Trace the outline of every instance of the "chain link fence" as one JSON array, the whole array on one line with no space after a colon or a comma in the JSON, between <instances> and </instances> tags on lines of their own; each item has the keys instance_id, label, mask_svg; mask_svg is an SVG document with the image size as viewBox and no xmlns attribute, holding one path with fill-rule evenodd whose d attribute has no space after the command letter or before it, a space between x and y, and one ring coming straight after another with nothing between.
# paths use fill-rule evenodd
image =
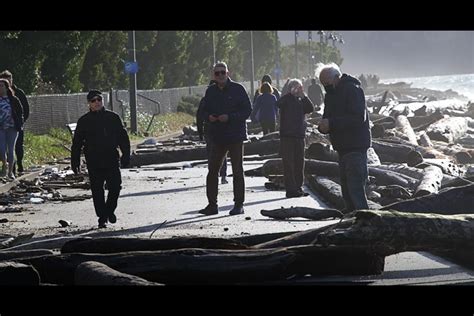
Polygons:
<instances>
[{"instance_id":1,"label":"chain link fence","mask_svg":"<svg viewBox=\"0 0 474 316\"><path fill-rule=\"evenodd\" d=\"M88 111L88 107L86 99L87 93L76 93L72 94L36 95L27 96L30 107L30 115L28 120L25 125L25 130L29 131L35 134L45 134L52 128L65 128L67 124L76 122L84 114ZM203 96L208 85L186 87L168 89L148 90L137 90L137 112L151 114L163 114L176 112L179 101L185 96L198 95ZM129 90L113 90L109 92L103 92L104 104L109 109L119 114L123 119L126 113L129 113ZM250 95L250 82L241 82L244 86ZM257 89L257 82L255 82L255 89Z\"/></svg>"}]
</instances>

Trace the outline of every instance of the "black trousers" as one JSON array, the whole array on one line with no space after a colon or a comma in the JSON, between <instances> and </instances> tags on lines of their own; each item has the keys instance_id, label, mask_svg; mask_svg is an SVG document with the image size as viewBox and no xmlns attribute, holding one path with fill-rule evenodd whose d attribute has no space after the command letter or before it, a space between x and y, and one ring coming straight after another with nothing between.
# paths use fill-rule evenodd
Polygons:
<instances>
[{"instance_id":1,"label":"black trousers","mask_svg":"<svg viewBox=\"0 0 474 316\"><path fill-rule=\"evenodd\" d=\"M88 168L89 175L94 206L96 214L99 218L107 217L111 214L113 214L117 206L117 203L121 188L121 175L119 167L113 168ZM104 193L104 183L107 184L108 191L107 200L105 200Z\"/></svg>"},{"instance_id":2,"label":"black trousers","mask_svg":"<svg viewBox=\"0 0 474 316\"><path fill-rule=\"evenodd\" d=\"M206 180L206 186L207 196L209 204L214 206L217 205L218 185L218 172L228 151L231 160L233 175L233 183L234 203L236 204L243 205L244 201L244 192L245 190L243 164L243 142L231 144L212 144L208 164L208 174Z\"/></svg>"},{"instance_id":3,"label":"black trousers","mask_svg":"<svg viewBox=\"0 0 474 316\"><path fill-rule=\"evenodd\" d=\"M22 130L20 130L18 134L18 135L15 146L16 161L18 168L23 169L22 161L24 156L24 150L23 146L24 140L24 131Z\"/></svg>"},{"instance_id":4,"label":"black trousers","mask_svg":"<svg viewBox=\"0 0 474 316\"><path fill-rule=\"evenodd\" d=\"M301 190L304 182L304 168L305 138L280 137L280 154L282 158L283 167L284 171L284 179L286 192L293 192Z\"/></svg>"}]
</instances>

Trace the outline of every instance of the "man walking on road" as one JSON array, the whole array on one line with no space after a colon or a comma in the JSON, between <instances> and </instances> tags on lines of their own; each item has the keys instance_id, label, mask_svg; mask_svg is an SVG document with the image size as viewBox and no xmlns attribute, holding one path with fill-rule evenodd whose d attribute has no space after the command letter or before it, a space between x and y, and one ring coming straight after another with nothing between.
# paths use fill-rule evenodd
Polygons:
<instances>
[{"instance_id":1,"label":"man walking on road","mask_svg":"<svg viewBox=\"0 0 474 316\"><path fill-rule=\"evenodd\" d=\"M83 148L90 180L94 206L96 214L98 217L98 228L105 228L108 220L111 223L115 223L117 219L114 213L117 206L117 203L121 188L121 178L120 167L124 168L130 164L130 141L126 130L120 117L114 112L105 109L103 105L103 100L102 93L97 90L90 90L87 96L87 100L89 105L89 112L85 114L78 120L76 130L75 129L71 153L71 165L72 169L76 174L80 172L80 159L81 151ZM104 183L107 185L108 191L107 201L104 198ZM118 146L123 155L119 158Z\"/></svg>"}]
</instances>

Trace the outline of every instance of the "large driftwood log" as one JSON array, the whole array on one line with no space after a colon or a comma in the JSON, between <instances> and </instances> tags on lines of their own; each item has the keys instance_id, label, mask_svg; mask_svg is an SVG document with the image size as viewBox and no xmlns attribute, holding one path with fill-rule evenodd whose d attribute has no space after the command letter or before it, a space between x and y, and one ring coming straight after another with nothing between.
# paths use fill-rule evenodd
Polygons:
<instances>
[{"instance_id":1,"label":"large driftwood log","mask_svg":"<svg viewBox=\"0 0 474 316\"><path fill-rule=\"evenodd\" d=\"M426 131L422 131L419 135L419 137L418 141L421 146L426 147L433 147L433 142L432 144L431 140L427 134Z\"/></svg>"},{"instance_id":2,"label":"large driftwood log","mask_svg":"<svg viewBox=\"0 0 474 316\"><path fill-rule=\"evenodd\" d=\"M452 143L460 137L465 135L468 129L468 124L466 119L462 117L448 117L430 125L426 130L427 134L429 135L432 140L436 140L443 141L448 143Z\"/></svg>"},{"instance_id":3,"label":"large driftwood log","mask_svg":"<svg viewBox=\"0 0 474 316\"><path fill-rule=\"evenodd\" d=\"M411 144L416 145L418 145L417 139L414 131L407 117L403 115L400 115L396 117L396 125L397 129L405 135Z\"/></svg>"},{"instance_id":4,"label":"large driftwood log","mask_svg":"<svg viewBox=\"0 0 474 316\"><path fill-rule=\"evenodd\" d=\"M394 211L359 211L355 212L356 221L349 228L341 229L336 226L332 229L319 235L318 243L325 245L364 246L371 247L375 253L386 256L405 251L414 251L445 250L461 248L470 249L474 246L474 216L468 215L454 215L450 216L435 214L406 213Z\"/></svg>"},{"instance_id":5,"label":"large driftwood log","mask_svg":"<svg viewBox=\"0 0 474 316\"><path fill-rule=\"evenodd\" d=\"M339 158L337 151L333 150L330 145L325 144L321 143L312 143L305 152L305 157L309 159L314 159L316 160L338 162ZM367 151L367 156L368 164L373 165L380 165L381 163L379 157L371 146Z\"/></svg>"},{"instance_id":6,"label":"large driftwood log","mask_svg":"<svg viewBox=\"0 0 474 316\"><path fill-rule=\"evenodd\" d=\"M474 212L474 184L470 184L453 188L444 189L438 192L438 194L433 194L388 205L382 208L382 210L395 210L403 212L429 213L433 213L449 215L458 214L470 214Z\"/></svg>"},{"instance_id":7,"label":"large driftwood log","mask_svg":"<svg viewBox=\"0 0 474 316\"><path fill-rule=\"evenodd\" d=\"M299 217L305 218L313 220L320 220L332 218L333 219L338 218L342 218L343 214L339 211L334 209L319 209L304 207L297 207L283 208L269 210L261 210L261 215L277 219L286 219L290 218Z\"/></svg>"},{"instance_id":8,"label":"large driftwood log","mask_svg":"<svg viewBox=\"0 0 474 316\"><path fill-rule=\"evenodd\" d=\"M30 265L14 262L4 261L6 262L0 262L0 286L26 286L39 285L40 281L40 277L37 271Z\"/></svg>"},{"instance_id":9,"label":"large driftwood log","mask_svg":"<svg viewBox=\"0 0 474 316\"><path fill-rule=\"evenodd\" d=\"M417 115L412 117L408 117L408 119L410 123L414 130L415 131L425 130L428 126L444 118L444 115L438 111L437 111L429 115L423 116L421 116Z\"/></svg>"},{"instance_id":10,"label":"large driftwood log","mask_svg":"<svg viewBox=\"0 0 474 316\"><path fill-rule=\"evenodd\" d=\"M297 246L285 248L234 250L208 250L191 248L179 250L175 250L105 254L85 254L75 253L46 257L24 259L32 264L39 272L42 280L49 283L64 284L69 285L74 283L74 271L78 265L87 261L96 261L104 264L120 272L138 276L154 282L169 284L225 284L258 283L284 279L293 275L318 274L356 275L365 274L377 274L383 271L383 256L375 254L369 249L345 247L325 247L318 245L312 246Z\"/></svg>"},{"instance_id":11,"label":"large driftwood log","mask_svg":"<svg viewBox=\"0 0 474 316\"><path fill-rule=\"evenodd\" d=\"M377 169L377 166L369 166L369 175L375 177L378 185L384 185L397 184L409 188L413 188L417 185L418 181L410 177L404 175L389 171ZM305 169L304 171L305 175L314 175L330 177L339 177L339 167L338 163L307 159L305 161ZM281 159L270 159L262 167L262 174L266 177L273 175L283 175L283 167Z\"/></svg>"},{"instance_id":12,"label":"large driftwood log","mask_svg":"<svg viewBox=\"0 0 474 316\"><path fill-rule=\"evenodd\" d=\"M372 140L372 146L382 162L388 162L407 163L412 166L422 162L423 161L423 157L421 153L414 150L412 146L390 143L384 141L376 140Z\"/></svg>"},{"instance_id":13,"label":"large driftwood log","mask_svg":"<svg viewBox=\"0 0 474 316\"><path fill-rule=\"evenodd\" d=\"M298 233L298 231L289 231L287 232L279 232L262 234L252 235L243 236L237 237L233 237L232 240L239 242L249 247L264 243L284 237L292 235ZM299 244L303 244L301 243L296 243Z\"/></svg>"},{"instance_id":14,"label":"large driftwood log","mask_svg":"<svg viewBox=\"0 0 474 316\"><path fill-rule=\"evenodd\" d=\"M152 152L136 154L132 155L130 165L133 167L154 164L169 163L173 162L197 160L207 159L208 155L205 147L184 148L171 150L156 150ZM279 153L279 140L270 140L250 142L244 144L244 155L253 155L257 154L264 155Z\"/></svg>"},{"instance_id":15,"label":"large driftwood log","mask_svg":"<svg viewBox=\"0 0 474 316\"><path fill-rule=\"evenodd\" d=\"M437 193L440 187L441 187L441 183L443 178L443 174L440 168L435 166L430 166L423 169L424 175L421 180L415 192L414 197L419 197L431 194Z\"/></svg>"},{"instance_id":16,"label":"large driftwood log","mask_svg":"<svg viewBox=\"0 0 474 316\"><path fill-rule=\"evenodd\" d=\"M305 175L310 188L317 195L322 197L326 200L332 205L338 209L342 210L345 206L344 200L342 196L341 188L339 184L325 177L321 177L313 175Z\"/></svg>"},{"instance_id":17,"label":"large driftwood log","mask_svg":"<svg viewBox=\"0 0 474 316\"><path fill-rule=\"evenodd\" d=\"M34 266L39 273L43 282L70 285L74 283L74 273L77 266L85 261L96 261L104 264L120 272L138 276L154 282L163 283L185 284L192 283L233 283L247 281L253 281L274 280L286 277L285 271L287 267L295 258L295 254L282 250L231 250L186 248L186 249L156 251L143 251L106 254L90 254L74 253L23 259L19 262L29 263Z\"/></svg>"},{"instance_id":18,"label":"large driftwood log","mask_svg":"<svg viewBox=\"0 0 474 316\"><path fill-rule=\"evenodd\" d=\"M132 275L122 273L113 269L102 263L91 261L87 261L78 265L74 275L75 285L84 286L159 286L163 284L148 281L142 278Z\"/></svg>"},{"instance_id":19,"label":"large driftwood log","mask_svg":"<svg viewBox=\"0 0 474 316\"><path fill-rule=\"evenodd\" d=\"M10 251L4 250L5 251L0 251L0 261L4 261L8 260L10 261L22 258L28 257L39 256L48 255L52 255L55 253L51 250L47 249L38 249L34 250L14 250Z\"/></svg>"},{"instance_id":20,"label":"large driftwood log","mask_svg":"<svg viewBox=\"0 0 474 316\"><path fill-rule=\"evenodd\" d=\"M252 248L259 249L266 249L284 247L288 247L302 245L309 245L314 243L320 233L328 230L332 228L335 224L328 224L321 227L293 233L279 238L260 243L253 246Z\"/></svg>"},{"instance_id":21,"label":"large driftwood log","mask_svg":"<svg viewBox=\"0 0 474 316\"><path fill-rule=\"evenodd\" d=\"M215 249L245 249L249 247L239 242L233 240L221 238L191 237L185 237L161 239L137 238L121 238L113 237L99 238L84 237L66 242L61 249L61 253L111 253L138 251L173 250L173 249L192 248Z\"/></svg>"}]
</instances>

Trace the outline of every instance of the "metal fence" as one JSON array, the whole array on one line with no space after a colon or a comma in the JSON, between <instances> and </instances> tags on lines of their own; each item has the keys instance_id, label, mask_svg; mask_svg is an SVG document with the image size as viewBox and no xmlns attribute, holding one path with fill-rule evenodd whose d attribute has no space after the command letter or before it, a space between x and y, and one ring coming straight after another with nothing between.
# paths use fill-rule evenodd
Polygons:
<instances>
[{"instance_id":1,"label":"metal fence","mask_svg":"<svg viewBox=\"0 0 474 316\"><path fill-rule=\"evenodd\" d=\"M76 122L84 114L88 111L88 107L86 99L87 93L75 93L73 94L65 94L37 95L27 96L30 106L30 115L28 120L25 125L25 130L29 131L36 134L45 134L52 128L65 128L67 124ZM162 114L176 112L178 104L183 96L198 95L203 96L207 87L207 85L195 86L179 88L152 90L137 90L137 113ZM123 118L124 114L129 112L129 94L128 90L113 90L104 94L104 104L110 109L116 112ZM250 94L250 82L242 82L242 83ZM255 89L258 87L255 81Z\"/></svg>"}]
</instances>

